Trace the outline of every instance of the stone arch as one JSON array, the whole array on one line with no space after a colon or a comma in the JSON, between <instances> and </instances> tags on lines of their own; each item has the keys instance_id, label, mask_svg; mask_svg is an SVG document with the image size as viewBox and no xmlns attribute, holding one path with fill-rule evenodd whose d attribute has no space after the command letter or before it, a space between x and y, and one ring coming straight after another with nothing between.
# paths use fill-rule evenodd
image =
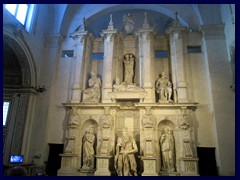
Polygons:
<instances>
[{"instance_id":1,"label":"stone arch","mask_svg":"<svg viewBox=\"0 0 240 180\"><path fill-rule=\"evenodd\" d=\"M22 75L22 86L25 87L36 87L37 84L36 79L37 78L36 73L36 69L32 53L31 53L30 49L22 36L22 35L21 31L13 30L12 30L9 28L4 28L3 35L3 43L5 43L10 46L15 53L19 61L20 67L21 65Z\"/></svg>"},{"instance_id":2,"label":"stone arch","mask_svg":"<svg viewBox=\"0 0 240 180\"><path fill-rule=\"evenodd\" d=\"M79 5L73 4L75 5L67 5L63 18L60 29L60 33L64 36L66 36L68 32L73 32L77 27L77 26L72 27L74 23L73 22L75 18L78 21L84 17L86 18L86 24L90 23L96 19L97 17L106 15L110 13L125 10L129 10L136 9L152 11L158 13L160 13L172 19L175 19L175 11L171 10L169 7L161 5L149 4L148 5L144 4L131 4L131 7L127 4L103 4L99 6L99 4L90 4L92 5L84 4L77 4ZM179 16L180 23L185 26L189 27L189 22L185 19ZM91 6L90 8L87 6ZM81 23L80 21L78 25Z\"/></svg>"},{"instance_id":3,"label":"stone arch","mask_svg":"<svg viewBox=\"0 0 240 180\"><path fill-rule=\"evenodd\" d=\"M14 28L6 24L3 29L3 45L11 50L14 54L16 60L19 67L19 78L21 79L16 87L18 88L7 87L4 91L3 97L11 101L11 108L9 112L9 121L11 122L6 128L7 130L4 156L4 163L8 163L9 158L10 154L24 154L26 162L32 157L27 153L30 147L30 138L29 134L31 130L31 122L32 120L28 114L32 114L33 108L31 108L31 104L34 103L35 96L31 95L37 93L32 89L36 87L36 70L34 60L31 51L26 42L24 38L22 30L19 28Z\"/></svg>"}]
</instances>

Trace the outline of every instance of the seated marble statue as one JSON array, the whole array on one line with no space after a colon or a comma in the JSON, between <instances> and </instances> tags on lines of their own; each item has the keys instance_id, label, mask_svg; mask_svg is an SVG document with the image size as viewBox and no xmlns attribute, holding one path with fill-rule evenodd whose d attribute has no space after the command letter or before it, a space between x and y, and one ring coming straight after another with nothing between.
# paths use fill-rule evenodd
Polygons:
<instances>
[{"instance_id":1,"label":"seated marble statue","mask_svg":"<svg viewBox=\"0 0 240 180\"><path fill-rule=\"evenodd\" d=\"M91 74L91 77L88 82L89 86L89 88L87 88L87 89L83 91L83 98L82 102L98 102L100 101L101 93L101 89L100 91L101 85L101 81L93 71Z\"/></svg>"},{"instance_id":2,"label":"seated marble statue","mask_svg":"<svg viewBox=\"0 0 240 180\"><path fill-rule=\"evenodd\" d=\"M172 84L166 76L164 72L163 71L159 79L157 80L156 85L156 91L159 95L159 101L157 102L172 102L171 98L170 100L172 93Z\"/></svg>"},{"instance_id":3,"label":"seated marble statue","mask_svg":"<svg viewBox=\"0 0 240 180\"><path fill-rule=\"evenodd\" d=\"M113 91L116 91L114 92L119 91L143 91L143 89L139 87L135 84L128 84L124 82L120 83L120 82L119 78L116 78L116 82L113 86Z\"/></svg>"},{"instance_id":4,"label":"seated marble statue","mask_svg":"<svg viewBox=\"0 0 240 180\"><path fill-rule=\"evenodd\" d=\"M132 175L137 176L137 166L135 158L134 153L138 152L138 149L135 140L131 137L129 136L127 128L124 128L122 131L122 137L118 138L117 142L116 151L116 155L114 160L115 166L118 176L130 176Z\"/></svg>"}]
</instances>

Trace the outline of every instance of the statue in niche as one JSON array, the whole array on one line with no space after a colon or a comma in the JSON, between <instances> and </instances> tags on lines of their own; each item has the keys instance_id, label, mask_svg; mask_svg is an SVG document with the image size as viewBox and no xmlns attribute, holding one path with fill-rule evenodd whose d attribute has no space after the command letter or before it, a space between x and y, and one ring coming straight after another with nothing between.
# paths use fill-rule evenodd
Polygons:
<instances>
[{"instance_id":1,"label":"statue in niche","mask_svg":"<svg viewBox=\"0 0 240 180\"><path fill-rule=\"evenodd\" d=\"M156 91L159 95L159 102L158 100L159 104L161 102L172 102L171 98L170 100L172 93L172 84L166 76L164 72L162 72L162 74L158 76L161 77L157 80L156 85Z\"/></svg>"},{"instance_id":2,"label":"statue in niche","mask_svg":"<svg viewBox=\"0 0 240 180\"><path fill-rule=\"evenodd\" d=\"M129 13L127 14L128 15L124 14L123 21L124 27L127 35L128 35L132 34L134 27L135 22L134 21L134 16L131 14Z\"/></svg>"},{"instance_id":3,"label":"statue in niche","mask_svg":"<svg viewBox=\"0 0 240 180\"><path fill-rule=\"evenodd\" d=\"M137 176L137 166L135 158L134 153L138 152L138 149L135 140L131 137L129 136L127 127L122 130L122 137L118 138L117 143L116 149L115 164L115 168L117 172L118 176L130 176L132 175Z\"/></svg>"},{"instance_id":4,"label":"statue in niche","mask_svg":"<svg viewBox=\"0 0 240 180\"><path fill-rule=\"evenodd\" d=\"M89 129L85 131L85 134L83 138L83 168L87 168L92 169L94 168L94 159L95 155L94 148L95 136L92 130L90 129Z\"/></svg>"},{"instance_id":5,"label":"statue in niche","mask_svg":"<svg viewBox=\"0 0 240 180\"><path fill-rule=\"evenodd\" d=\"M143 89L139 87L135 84L127 84L124 82L120 83L120 79L118 78L116 78L116 82L113 86L113 90L114 92L121 91L143 91Z\"/></svg>"},{"instance_id":6,"label":"statue in niche","mask_svg":"<svg viewBox=\"0 0 240 180\"><path fill-rule=\"evenodd\" d=\"M131 54L126 54L124 57L124 82L127 84L131 84L133 83L134 69L134 61L135 59L133 55Z\"/></svg>"},{"instance_id":7,"label":"statue in niche","mask_svg":"<svg viewBox=\"0 0 240 180\"><path fill-rule=\"evenodd\" d=\"M91 77L88 82L89 86L89 88L87 88L87 89L83 91L83 98L82 102L98 102L100 101L101 93L101 89L100 91L101 85L101 81L94 72L91 72Z\"/></svg>"},{"instance_id":8,"label":"statue in niche","mask_svg":"<svg viewBox=\"0 0 240 180\"><path fill-rule=\"evenodd\" d=\"M163 130L160 139L161 150L162 164L162 170L165 171L175 171L175 164L174 160L175 150L174 138L173 134L173 130L169 130L167 127L166 131L164 128Z\"/></svg>"}]
</instances>

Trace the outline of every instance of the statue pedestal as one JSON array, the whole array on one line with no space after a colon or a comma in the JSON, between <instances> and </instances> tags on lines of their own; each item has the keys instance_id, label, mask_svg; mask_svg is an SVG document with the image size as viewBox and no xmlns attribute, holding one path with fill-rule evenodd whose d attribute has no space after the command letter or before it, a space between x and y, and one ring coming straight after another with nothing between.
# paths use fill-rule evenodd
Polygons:
<instances>
[{"instance_id":1,"label":"statue pedestal","mask_svg":"<svg viewBox=\"0 0 240 180\"><path fill-rule=\"evenodd\" d=\"M179 158L181 165L181 173L180 171L181 176L199 176L198 171L198 160L200 159L196 158L191 158L181 157L183 158Z\"/></svg>"},{"instance_id":2,"label":"statue pedestal","mask_svg":"<svg viewBox=\"0 0 240 180\"><path fill-rule=\"evenodd\" d=\"M61 168L58 170L57 175L60 176L75 176L79 173L77 167L75 166L77 161L77 159L79 156L80 155L72 154L60 154L61 157L62 155Z\"/></svg>"},{"instance_id":3,"label":"statue pedestal","mask_svg":"<svg viewBox=\"0 0 240 180\"><path fill-rule=\"evenodd\" d=\"M145 156L141 157L141 158L143 162L143 166L144 172L143 170L142 176L158 176L158 174L156 172L156 158L154 157L146 157Z\"/></svg>"},{"instance_id":4,"label":"statue pedestal","mask_svg":"<svg viewBox=\"0 0 240 180\"><path fill-rule=\"evenodd\" d=\"M94 169L91 167L84 167L84 166L80 169L81 175L86 176L93 176L94 174L95 169Z\"/></svg>"},{"instance_id":5,"label":"statue pedestal","mask_svg":"<svg viewBox=\"0 0 240 180\"><path fill-rule=\"evenodd\" d=\"M97 168L94 174L96 176L110 176L111 174L111 172L109 170L109 159L113 156L109 156L99 155L101 156L96 156L97 160L97 166L96 166Z\"/></svg>"}]
</instances>

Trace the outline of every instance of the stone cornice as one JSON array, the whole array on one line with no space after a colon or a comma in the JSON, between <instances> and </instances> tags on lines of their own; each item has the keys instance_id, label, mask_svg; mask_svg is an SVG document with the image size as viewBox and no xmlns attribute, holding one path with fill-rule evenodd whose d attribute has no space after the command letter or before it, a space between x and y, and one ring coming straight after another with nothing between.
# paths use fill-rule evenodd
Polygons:
<instances>
[{"instance_id":1,"label":"stone cornice","mask_svg":"<svg viewBox=\"0 0 240 180\"><path fill-rule=\"evenodd\" d=\"M216 24L214 25L203 25L200 27L200 31L202 32L204 37L207 39L218 39L225 38L224 28L224 24Z\"/></svg>"},{"instance_id":2,"label":"stone cornice","mask_svg":"<svg viewBox=\"0 0 240 180\"><path fill-rule=\"evenodd\" d=\"M198 104L199 103L193 102L189 102L191 103L132 103L133 107L140 107L145 108L147 106L153 108L181 108L186 107L196 108ZM115 103L61 103L66 107L71 107L88 108L96 108L113 107L121 107L121 103L117 103L119 102Z\"/></svg>"}]
</instances>

